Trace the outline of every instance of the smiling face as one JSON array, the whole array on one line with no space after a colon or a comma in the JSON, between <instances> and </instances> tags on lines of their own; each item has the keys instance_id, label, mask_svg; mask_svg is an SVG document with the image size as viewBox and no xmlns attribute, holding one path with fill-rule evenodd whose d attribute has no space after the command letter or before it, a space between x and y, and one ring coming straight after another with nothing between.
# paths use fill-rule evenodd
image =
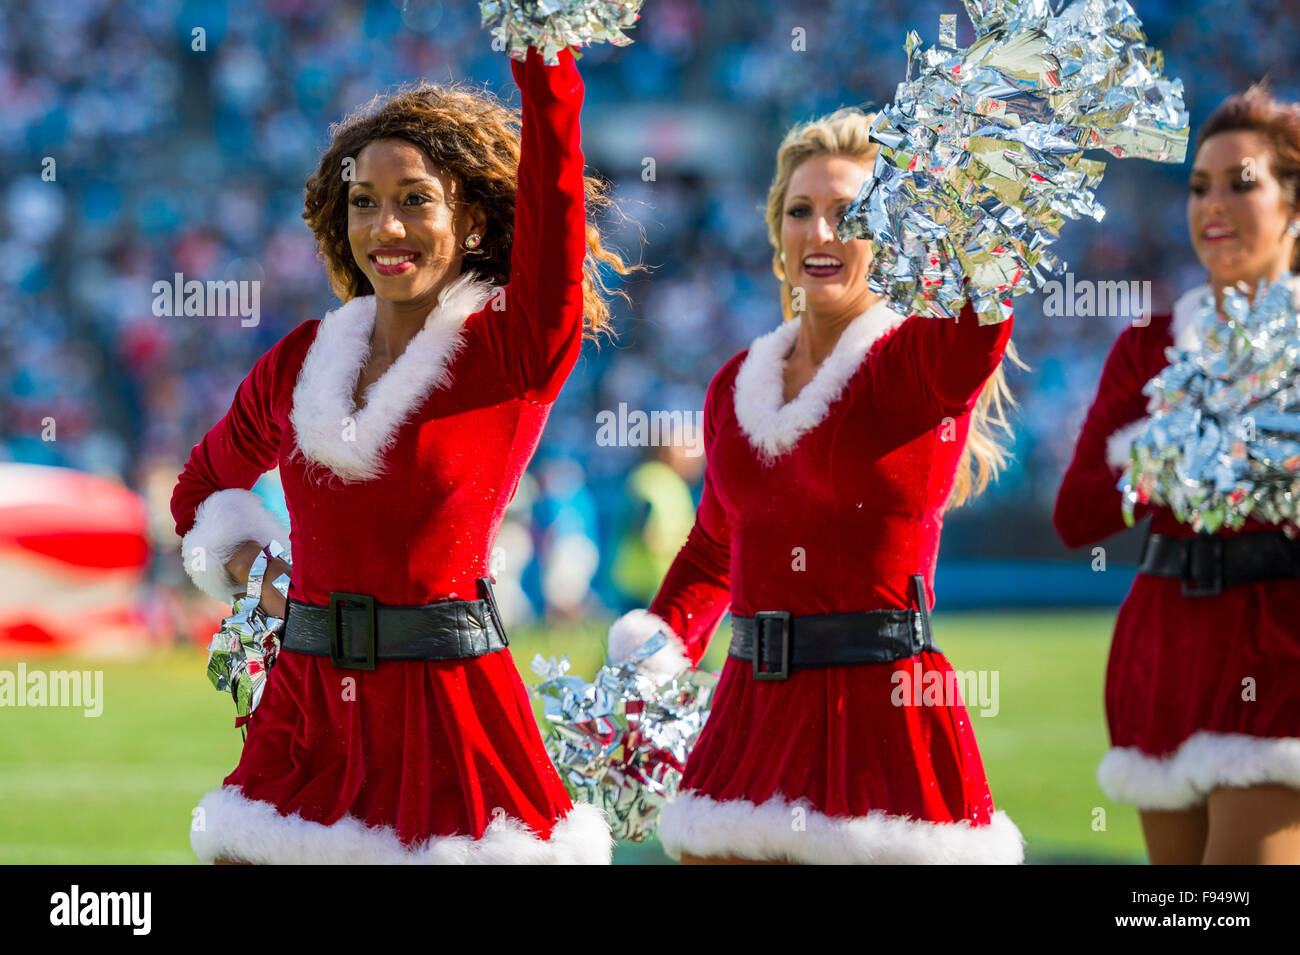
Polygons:
<instances>
[{"instance_id":1,"label":"smiling face","mask_svg":"<svg viewBox=\"0 0 1300 955\"><path fill-rule=\"evenodd\" d=\"M1194 160L1187 211L1192 244L1214 287L1233 286L1242 281L1252 290L1261 279L1274 280L1287 268L1295 241L1285 231L1298 214L1273 171L1270 144L1264 135L1251 131L1230 131L1214 134L1203 142Z\"/></svg>"},{"instance_id":2,"label":"smiling face","mask_svg":"<svg viewBox=\"0 0 1300 955\"><path fill-rule=\"evenodd\" d=\"M471 232L483 235L487 218L477 206L459 201L459 182L436 167L422 149L402 139L380 139L368 143L357 155L354 181L348 187L348 238L355 261L370 282L378 299L401 305L433 307L442 288L460 273L465 250L462 243Z\"/></svg>"},{"instance_id":3,"label":"smiling face","mask_svg":"<svg viewBox=\"0 0 1300 955\"><path fill-rule=\"evenodd\" d=\"M792 172L786 192L782 217L781 238L785 275L791 287L803 289L807 309L820 314L855 316L865 310L871 292L865 279L872 257L870 241L857 239L844 243L837 238L836 230L847 208L871 172L866 164L843 154L821 154L805 160Z\"/></svg>"}]
</instances>

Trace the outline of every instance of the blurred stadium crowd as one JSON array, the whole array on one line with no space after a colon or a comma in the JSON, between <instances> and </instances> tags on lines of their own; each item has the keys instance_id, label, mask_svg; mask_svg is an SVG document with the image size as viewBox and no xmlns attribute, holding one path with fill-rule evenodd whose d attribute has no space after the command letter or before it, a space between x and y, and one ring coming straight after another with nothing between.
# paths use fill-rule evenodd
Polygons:
<instances>
[{"instance_id":1,"label":"blurred stadium crowd","mask_svg":"<svg viewBox=\"0 0 1300 955\"><path fill-rule=\"evenodd\" d=\"M4 0L0 21L0 129L0 459L60 465L118 476L150 501L161 578L182 581L167 500L189 449L223 412L253 361L291 328L336 306L300 215L303 186L334 122L382 89L417 78L480 81L518 104L505 56L492 50L471 0L135 0ZM887 103L904 70L903 39L910 28L934 43L940 13L961 11L958 0L866 3L861 0L647 0L631 48L593 48L581 60L587 91L584 125L588 164L610 179L627 219L608 223L614 243L655 269L628 287L633 304L619 307L619 341L588 349L552 416L546 439L499 542L514 617L571 615L603 605L612 611L644 602L688 529L703 460L671 449L598 446L596 416L601 409L699 409L709 378L726 359L781 319L761 208L776 146L787 125L844 105ZM1045 519L1106 350L1127 318L1044 318L1038 300L1021 298L1015 338L1031 370L1011 376L1020 401L1013 467L945 539L945 553L1046 554L1055 546ZM1168 74L1183 78L1194 126L1225 96L1268 74L1280 95L1295 99L1300 24L1283 0L1137 0L1152 45L1165 51ZM1073 223L1058 248L1079 279L1151 281L1158 309L1201 278L1183 224L1186 168L1131 162L1113 164L1100 193L1109 213L1101 224ZM238 318L158 318L151 313L151 285L180 271L190 278L261 278L261 323L243 328ZM57 422L57 441L42 440L42 421ZM970 42L969 25L959 16L959 43ZM655 158L653 180L643 178L645 156ZM1007 534L1009 512L1027 533Z\"/></svg>"}]
</instances>

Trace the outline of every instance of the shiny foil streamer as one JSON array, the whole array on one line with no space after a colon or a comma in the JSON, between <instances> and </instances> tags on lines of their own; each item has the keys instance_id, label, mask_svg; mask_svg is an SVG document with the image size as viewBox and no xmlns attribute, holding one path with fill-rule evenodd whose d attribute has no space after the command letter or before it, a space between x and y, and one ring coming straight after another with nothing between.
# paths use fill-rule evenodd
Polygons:
<instances>
[{"instance_id":1,"label":"shiny foil streamer","mask_svg":"<svg viewBox=\"0 0 1300 955\"><path fill-rule=\"evenodd\" d=\"M1136 506L1148 503L1168 507L1178 520L1203 533L1240 528L1250 519L1279 526L1294 537L1300 522L1300 283L1288 275L1271 285L1260 285L1253 302L1238 290L1226 290L1222 307L1227 320L1216 318L1213 295L1207 292L1194 317L1200 345L1193 349L1166 349L1170 364L1146 384L1150 422L1132 447L1130 465L1119 481L1126 523L1134 524Z\"/></svg>"},{"instance_id":2,"label":"shiny foil streamer","mask_svg":"<svg viewBox=\"0 0 1300 955\"><path fill-rule=\"evenodd\" d=\"M574 801L590 803L604 810L616 840L643 841L655 831L659 808L676 794L686 760L706 720L717 674L695 670L659 682L636 669L636 664L667 644L668 637L660 632L648 641L627 661L602 667L591 684L569 673L569 658L533 658L532 669L544 681L530 692L542 701L549 728L545 743Z\"/></svg>"},{"instance_id":3,"label":"shiny foil streamer","mask_svg":"<svg viewBox=\"0 0 1300 955\"><path fill-rule=\"evenodd\" d=\"M939 46L923 50L915 31L907 37L908 73L891 103L877 114L872 135L881 145L873 170L838 228L839 239L870 238L875 254L868 282L898 313L953 318L969 296L982 325L1009 318L1011 297L1039 288L1065 265L1048 251L1066 219L1103 218L1104 209L1094 196L1106 163L1082 158L1089 149L1165 162L1184 160L1189 127L1180 81L1162 78L1163 54L1147 47L1140 21L1125 0L1077 0L1057 13L1049 0L965 0L977 38L969 48L956 48L955 22L942 22Z\"/></svg>"},{"instance_id":4,"label":"shiny foil streamer","mask_svg":"<svg viewBox=\"0 0 1300 955\"><path fill-rule=\"evenodd\" d=\"M208 646L207 674L216 689L232 695L236 708L236 726L242 726L260 702L268 672L273 666L279 651L284 619L267 614L259 607L261 586L253 587L250 574L250 590L259 591L258 596L249 595L235 599L232 608L232 614L224 619ZM276 541L272 541L263 552L291 563L291 553ZM288 574L283 574L271 583L287 600L290 579Z\"/></svg>"},{"instance_id":5,"label":"shiny foil streamer","mask_svg":"<svg viewBox=\"0 0 1300 955\"><path fill-rule=\"evenodd\" d=\"M643 0L480 0L482 25L490 28L495 39L503 45L511 57L523 61L529 46L535 46L548 65L558 64L558 53L565 48L577 48L593 43L608 42L616 46L628 46L632 41L623 31L635 25Z\"/></svg>"}]
</instances>

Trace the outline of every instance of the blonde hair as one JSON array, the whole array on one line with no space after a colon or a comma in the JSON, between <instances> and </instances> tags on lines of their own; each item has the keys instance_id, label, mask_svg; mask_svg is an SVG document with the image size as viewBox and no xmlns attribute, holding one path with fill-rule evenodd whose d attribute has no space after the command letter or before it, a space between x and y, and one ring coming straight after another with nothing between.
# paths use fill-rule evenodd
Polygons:
<instances>
[{"instance_id":1,"label":"blonde hair","mask_svg":"<svg viewBox=\"0 0 1300 955\"><path fill-rule=\"evenodd\" d=\"M776 171L767 195L766 216L770 241L773 247L772 269L781 284L781 295L784 318L788 321L794 317L792 301L793 288L786 274L782 257L781 233L786 195L794 170L813 156L832 154L842 155L871 167L876 157L879 145L869 137L875 116L856 107L845 107L827 115L795 126L788 131L777 151ZM1007 465L1011 453L998 441L998 429L1010 436L1013 432L1005 412L1016 404L1008 383L1002 362L983 387L972 413L968 436L959 461L947 507L957 507L978 495ZM1004 357L1024 368L1013 343L1009 342Z\"/></svg>"}]
</instances>

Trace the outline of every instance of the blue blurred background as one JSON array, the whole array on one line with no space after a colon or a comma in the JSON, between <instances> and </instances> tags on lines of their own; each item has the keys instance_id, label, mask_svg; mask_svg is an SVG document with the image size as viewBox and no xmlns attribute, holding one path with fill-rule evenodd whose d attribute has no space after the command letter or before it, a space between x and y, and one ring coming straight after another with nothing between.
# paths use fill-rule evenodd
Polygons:
<instances>
[{"instance_id":1,"label":"blue blurred background","mask_svg":"<svg viewBox=\"0 0 1300 955\"><path fill-rule=\"evenodd\" d=\"M5 1L0 25L0 460L62 466L113 477L144 495L154 546L151 586L183 603L194 596L182 574L166 500L190 448L218 419L254 360L295 325L335 306L301 213L304 180L315 167L331 124L384 88L415 78L476 80L518 105L505 56L492 50L474 2L291 0L46 0L33 4ZM609 178L627 219L607 222L613 243L656 269L630 285L631 305L617 308L618 342L588 349L557 404L540 451L498 542L512 620L556 621L644 605L689 526L703 459L667 449L597 446L597 413L608 408L699 410L708 379L728 357L781 320L761 209L777 143L788 125L843 105L888 103L904 70L903 37L912 28L934 43L940 13L961 11L957 1L889 3L854 0L648 0L631 48L592 48L580 62L587 88L583 144L591 168ZM1124 576L1090 574L1087 555L1067 555L1050 529L1050 506L1107 349L1126 318L1044 318L1036 297L1018 298L1016 340L1031 370L1010 375L1019 402L1013 468L974 505L949 516L937 593L941 607L1115 603L1128 585ZM1281 96L1297 98L1294 60L1300 39L1293 4L1217 0L1143 0L1135 5L1153 45L1166 51L1168 74L1183 78L1194 127L1226 95L1268 75ZM1109 213L1102 223L1069 223L1059 249L1078 279L1149 279L1158 309L1202 278L1187 240L1184 213L1186 167L1113 160L1100 193ZM158 318L151 313L151 285L176 273L200 278L261 277L261 324L246 329L237 318ZM1129 533L1111 555L1119 565L1136 557L1137 540ZM41 439L47 416L58 421L58 441ZM643 157L656 158L656 180L642 180ZM40 176L46 156L58 162L55 182ZM794 29L805 30L806 51L791 50ZM279 495L272 476L259 487L273 503ZM959 15L959 43L970 42L970 25ZM205 30L206 50L192 49L195 28Z\"/></svg>"}]
</instances>

